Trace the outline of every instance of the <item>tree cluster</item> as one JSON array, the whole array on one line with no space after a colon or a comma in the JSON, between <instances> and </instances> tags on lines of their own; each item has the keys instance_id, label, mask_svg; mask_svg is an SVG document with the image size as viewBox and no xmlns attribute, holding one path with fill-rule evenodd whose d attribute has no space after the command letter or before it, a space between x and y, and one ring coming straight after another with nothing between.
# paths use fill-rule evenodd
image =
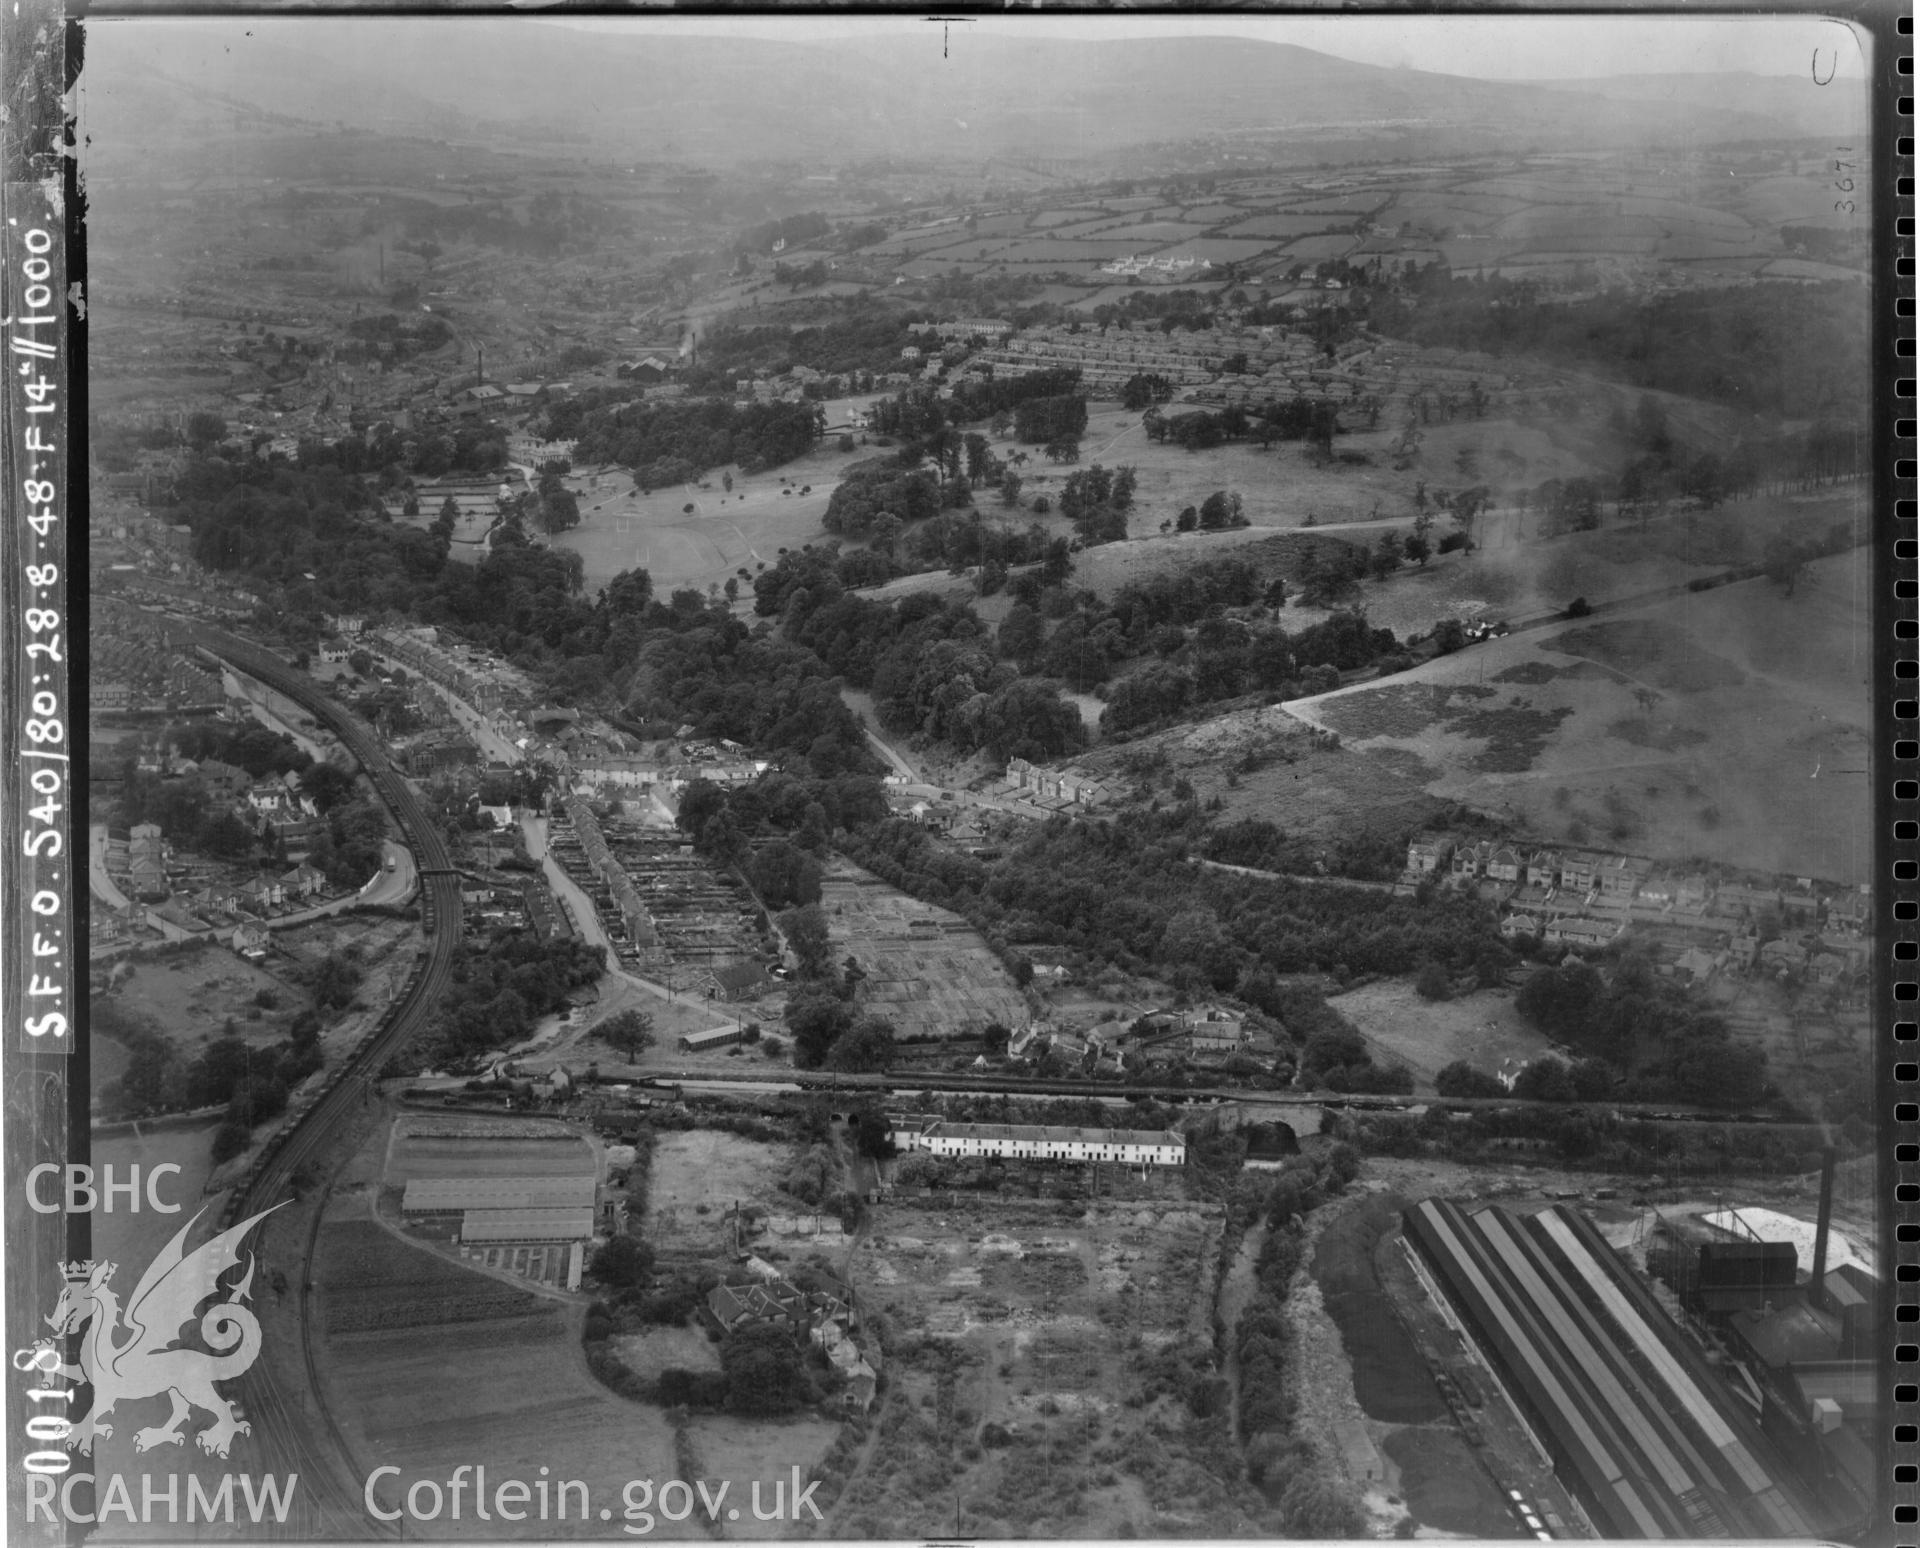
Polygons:
<instances>
[{"instance_id":1,"label":"tree cluster","mask_svg":"<svg viewBox=\"0 0 1920 1548\"><path fill-rule=\"evenodd\" d=\"M1689 992L1658 981L1642 958L1630 952L1614 963L1610 975L1576 956L1536 970L1521 987L1515 1003L1522 1014L1551 1038L1611 1067L1619 1076L1618 1097L1630 1101L1678 1100L1710 1107L1752 1108L1765 1100L1769 1092L1764 1051L1733 1038L1723 1018L1703 1007ZM1587 1062L1582 1059L1561 1083L1550 1070L1539 1076L1541 1100L1574 1100L1579 1094L1572 1078Z\"/></svg>"},{"instance_id":2,"label":"tree cluster","mask_svg":"<svg viewBox=\"0 0 1920 1548\"><path fill-rule=\"evenodd\" d=\"M650 490L684 483L717 466L736 463L746 473L775 467L810 452L822 432L821 414L813 403L757 402L739 406L725 399L628 402L583 414L578 427L576 455L581 462L614 462L632 469L638 486Z\"/></svg>"},{"instance_id":3,"label":"tree cluster","mask_svg":"<svg viewBox=\"0 0 1920 1548\"><path fill-rule=\"evenodd\" d=\"M529 930L496 931L482 950L463 944L457 950L450 983L426 1039L429 1058L456 1061L525 1040L540 1017L566 1009L568 992L595 982L605 970L605 948L589 946L574 937L544 942Z\"/></svg>"}]
</instances>

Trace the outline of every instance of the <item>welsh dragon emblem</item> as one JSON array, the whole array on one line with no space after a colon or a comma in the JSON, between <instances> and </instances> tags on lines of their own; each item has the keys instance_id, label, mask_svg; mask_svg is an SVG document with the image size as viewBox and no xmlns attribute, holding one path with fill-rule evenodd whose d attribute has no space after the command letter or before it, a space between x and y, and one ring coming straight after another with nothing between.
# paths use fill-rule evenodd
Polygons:
<instances>
[{"instance_id":1,"label":"welsh dragon emblem","mask_svg":"<svg viewBox=\"0 0 1920 1548\"><path fill-rule=\"evenodd\" d=\"M66 1284L47 1323L63 1337L85 1326L77 1365L62 1364L58 1374L93 1387L92 1406L66 1439L67 1448L91 1455L94 1439L112 1436L112 1426L102 1421L117 1404L167 1394L173 1409L166 1424L141 1428L134 1435L135 1452L183 1441L182 1427L196 1407L210 1412L215 1422L195 1437L204 1452L225 1458L236 1435L250 1433L251 1427L215 1389L214 1382L237 1378L255 1362L262 1344L256 1315L242 1303L250 1298L255 1262L250 1255L245 1274L199 1319L199 1332L209 1350L177 1346L183 1327L209 1297L219 1293L219 1277L239 1264L238 1243L271 1209L252 1216L189 1253L181 1249L201 1214L197 1213L157 1255L135 1287L124 1310L110 1284L118 1265L107 1261L67 1264Z\"/></svg>"}]
</instances>

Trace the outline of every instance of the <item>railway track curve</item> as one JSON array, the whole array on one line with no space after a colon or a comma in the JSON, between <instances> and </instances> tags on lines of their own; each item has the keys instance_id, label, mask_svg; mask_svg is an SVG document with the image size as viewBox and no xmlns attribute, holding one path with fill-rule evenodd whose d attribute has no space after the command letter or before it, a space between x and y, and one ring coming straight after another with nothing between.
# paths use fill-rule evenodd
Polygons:
<instances>
[{"instance_id":1,"label":"railway track curve","mask_svg":"<svg viewBox=\"0 0 1920 1548\"><path fill-rule=\"evenodd\" d=\"M191 631L202 651L285 695L329 729L356 760L399 827L419 871L425 947L388 1011L313 1092L301 1098L233 1188L221 1219L223 1228L280 1202L303 1168L318 1156L371 1097L383 1065L422 1028L449 979L462 921L459 876L427 809L395 768L372 731L272 652L229 632L201 625ZM320 1216L316 1209L299 1269L301 1343L307 1393L289 1392L263 1361L240 1378L240 1396L274 1472L300 1474L302 1490L286 1522L275 1524L274 1533L291 1539L336 1534L342 1519L359 1523L359 1534L376 1530L360 1508L358 1490L345 1474L351 1451L323 1401L311 1341L312 1260L318 1244ZM315 1419L326 1435L315 1434Z\"/></svg>"}]
</instances>

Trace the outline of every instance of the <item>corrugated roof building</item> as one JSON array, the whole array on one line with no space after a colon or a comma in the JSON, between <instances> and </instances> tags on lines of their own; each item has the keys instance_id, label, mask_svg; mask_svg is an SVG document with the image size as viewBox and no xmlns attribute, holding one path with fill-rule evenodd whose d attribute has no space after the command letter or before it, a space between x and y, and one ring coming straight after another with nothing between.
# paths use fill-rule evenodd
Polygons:
<instances>
[{"instance_id":1,"label":"corrugated roof building","mask_svg":"<svg viewBox=\"0 0 1920 1548\"><path fill-rule=\"evenodd\" d=\"M594 1218L592 1208L489 1209L471 1210L464 1213L460 1236L463 1243L552 1242L584 1239L593 1236Z\"/></svg>"},{"instance_id":2,"label":"corrugated roof building","mask_svg":"<svg viewBox=\"0 0 1920 1548\"><path fill-rule=\"evenodd\" d=\"M591 1208L595 1198L595 1179L590 1176L510 1176L473 1178L415 1178L407 1183L402 1203L403 1213L448 1213L483 1210Z\"/></svg>"}]
</instances>

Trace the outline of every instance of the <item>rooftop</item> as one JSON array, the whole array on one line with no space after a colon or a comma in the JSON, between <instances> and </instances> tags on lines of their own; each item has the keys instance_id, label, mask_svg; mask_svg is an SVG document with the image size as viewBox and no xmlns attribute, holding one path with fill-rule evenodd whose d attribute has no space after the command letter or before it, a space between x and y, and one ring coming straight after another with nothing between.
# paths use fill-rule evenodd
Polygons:
<instances>
[{"instance_id":1,"label":"rooftop","mask_svg":"<svg viewBox=\"0 0 1920 1548\"><path fill-rule=\"evenodd\" d=\"M927 1132L941 1137L1033 1143L1071 1143L1117 1145L1186 1145L1185 1137L1170 1130L1142 1130L1003 1124L959 1123L941 1122Z\"/></svg>"}]
</instances>

